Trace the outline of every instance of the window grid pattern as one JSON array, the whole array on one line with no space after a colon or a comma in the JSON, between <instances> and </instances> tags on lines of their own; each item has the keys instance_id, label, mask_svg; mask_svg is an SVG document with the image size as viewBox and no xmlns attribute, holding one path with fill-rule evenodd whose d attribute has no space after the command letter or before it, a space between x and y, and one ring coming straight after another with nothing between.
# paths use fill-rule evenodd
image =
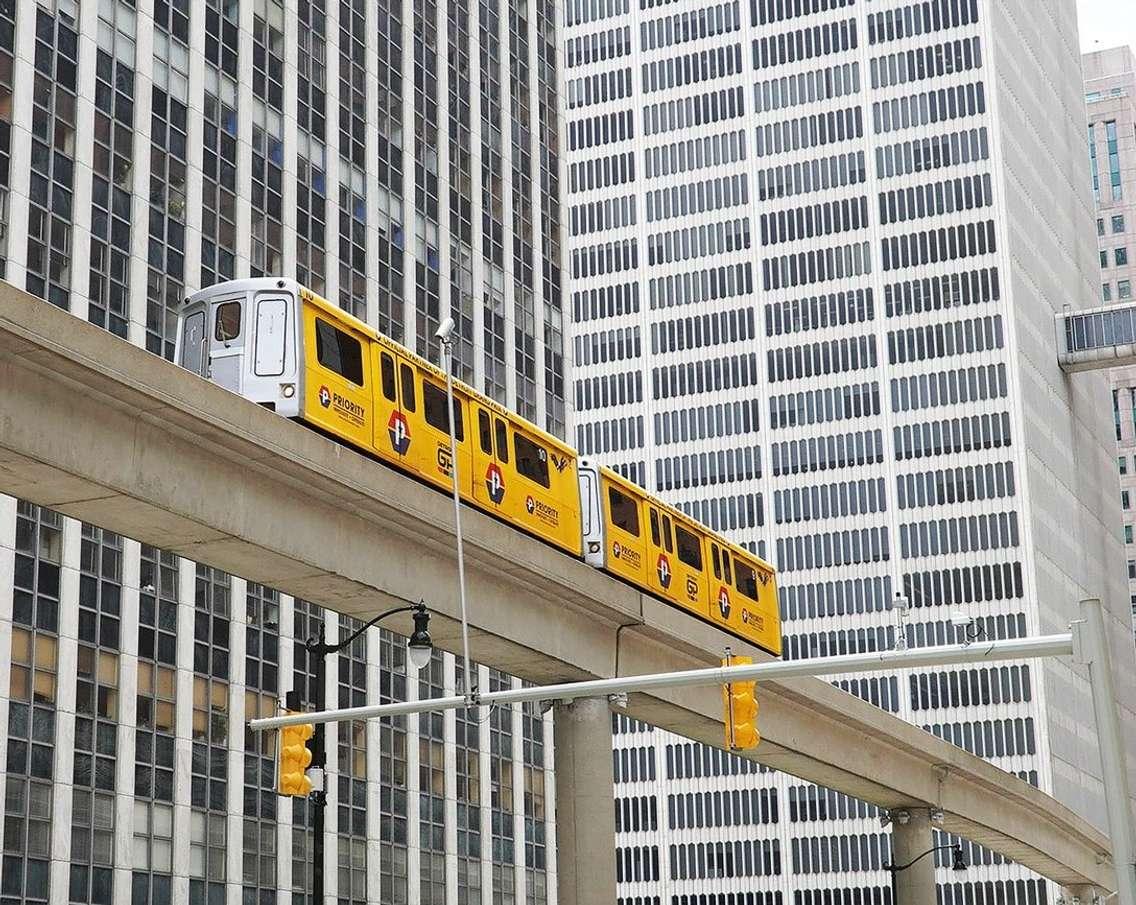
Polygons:
<instances>
[{"instance_id":1,"label":"window grid pattern","mask_svg":"<svg viewBox=\"0 0 1136 905\"><path fill-rule=\"evenodd\" d=\"M366 720L338 723L338 764L337 787L339 844L338 849L338 898L345 905L367 905L367 769ZM338 706L342 708L366 705L367 639L365 632L338 654ZM359 621L342 615L339 619L339 638L344 639L355 633L363 624Z\"/></svg>"}]
</instances>

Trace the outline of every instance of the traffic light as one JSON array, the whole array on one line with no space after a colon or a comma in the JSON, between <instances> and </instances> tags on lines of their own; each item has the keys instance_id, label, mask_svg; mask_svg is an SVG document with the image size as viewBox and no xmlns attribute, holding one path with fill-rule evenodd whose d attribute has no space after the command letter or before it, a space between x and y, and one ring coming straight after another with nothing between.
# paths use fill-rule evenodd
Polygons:
<instances>
[{"instance_id":1,"label":"traffic light","mask_svg":"<svg viewBox=\"0 0 1136 905\"><path fill-rule=\"evenodd\" d=\"M760 741L760 734L757 728L758 702L756 696L756 684L753 680L723 684L723 693L725 738L727 747L732 750L742 750L756 747ZM724 667L752 664L752 657L728 657L721 662Z\"/></svg>"},{"instance_id":2,"label":"traffic light","mask_svg":"<svg viewBox=\"0 0 1136 905\"><path fill-rule=\"evenodd\" d=\"M311 764L313 755L307 744L314 734L314 728L311 723L284 726L280 730L280 738L278 791L280 795L305 797L312 791L312 783L306 774L307 767Z\"/></svg>"}]
</instances>

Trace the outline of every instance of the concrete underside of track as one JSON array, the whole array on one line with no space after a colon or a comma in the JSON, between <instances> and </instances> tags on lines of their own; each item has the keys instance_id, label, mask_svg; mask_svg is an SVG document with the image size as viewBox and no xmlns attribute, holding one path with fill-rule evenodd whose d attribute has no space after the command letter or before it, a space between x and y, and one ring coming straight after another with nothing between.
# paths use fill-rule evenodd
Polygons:
<instances>
[{"instance_id":1,"label":"concrete underside of track","mask_svg":"<svg viewBox=\"0 0 1136 905\"><path fill-rule=\"evenodd\" d=\"M424 600L431 609L434 642L452 652L460 649L451 499L0 282L0 490L362 619L398 602ZM945 815L944 828L986 846L1064 885L1115 889L1107 838L1067 808L1013 776L818 679L763 683L760 688L762 743L750 756L761 763L887 808L938 807ZM737 641L468 507L464 513L472 657L537 684L681 669L716 663L724 646L762 657ZM711 745L722 746L721 700L718 688L686 688L630 696L628 715ZM409 633L409 621L390 620L392 628Z\"/></svg>"}]
</instances>

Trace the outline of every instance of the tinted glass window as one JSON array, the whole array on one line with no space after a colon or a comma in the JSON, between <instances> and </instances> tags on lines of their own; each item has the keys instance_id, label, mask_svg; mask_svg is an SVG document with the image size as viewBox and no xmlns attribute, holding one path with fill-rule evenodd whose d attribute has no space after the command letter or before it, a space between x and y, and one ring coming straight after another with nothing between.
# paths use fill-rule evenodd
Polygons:
<instances>
[{"instance_id":1,"label":"tinted glass window","mask_svg":"<svg viewBox=\"0 0 1136 905\"><path fill-rule=\"evenodd\" d=\"M496 450L498 460L503 463L508 463L510 460L507 438L507 431L506 424L501 418L495 418L495 428Z\"/></svg>"},{"instance_id":2,"label":"tinted glass window","mask_svg":"<svg viewBox=\"0 0 1136 905\"><path fill-rule=\"evenodd\" d=\"M240 334L241 326L241 303L234 301L221 304L217 307L215 317L215 340L223 342L230 341L237 338Z\"/></svg>"},{"instance_id":3,"label":"tinted glass window","mask_svg":"<svg viewBox=\"0 0 1136 905\"><path fill-rule=\"evenodd\" d=\"M381 353L381 383L383 396L390 401L396 401L397 397L397 391L394 360L388 353Z\"/></svg>"},{"instance_id":4,"label":"tinted glass window","mask_svg":"<svg viewBox=\"0 0 1136 905\"><path fill-rule=\"evenodd\" d=\"M721 569L719 548L713 544L711 546L713 570L715 578L721 578Z\"/></svg>"},{"instance_id":5,"label":"tinted glass window","mask_svg":"<svg viewBox=\"0 0 1136 905\"><path fill-rule=\"evenodd\" d=\"M492 430L490 418L487 412L483 410L478 410L478 426L479 440L482 452L492 456Z\"/></svg>"},{"instance_id":6,"label":"tinted glass window","mask_svg":"<svg viewBox=\"0 0 1136 905\"><path fill-rule=\"evenodd\" d=\"M320 365L344 377L359 386L363 385L362 345L358 340L321 319L316 318L316 349L317 359Z\"/></svg>"},{"instance_id":7,"label":"tinted glass window","mask_svg":"<svg viewBox=\"0 0 1136 905\"><path fill-rule=\"evenodd\" d=\"M444 390L429 382L424 381L422 385L423 390L424 412L426 421L429 425L449 436L449 425L446 410L447 395ZM464 440L464 428L460 400L455 396L453 413L454 419L454 432L456 439L460 442Z\"/></svg>"},{"instance_id":8,"label":"tinted glass window","mask_svg":"<svg viewBox=\"0 0 1136 905\"><path fill-rule=\"evenodd\" d=\"M516 469L523 476L547 488L550 484L548 468L548 455L544 448L521 434L514 432L514 450L516 458Z\"/></svg>"},{"instance_id":9,"label":"tinted glass window","mask_svg":"<svg viewBox=\"0 0 1136 905\"><path fill-rule=\"evenodd\" d=\"M617 527L634 536L639 536L639 514L637 501L613 487L609 487L609 503L612 523Z\"/></svg>"},{"instance_id":10,"label":"tinted glass window","mask_svg":"<svg viewBox=\"0 0 1136 905\"><path fill-rule=\"evenodd\" d=\"M673 553L672 530L672 525L670 517L664 514L662 517L663 541L665 550L669 553Z\"/></svg>"},{"instance_id":11,"label":"tinted glass window","mask_svg":"<svg viewBox=\"0 0 1136 905\"><path fill-rule=\"evenodd\" d=\"M735 560L734 564L735 578L735 586L740 593L754 601L758 599L757 581L755 569L740 560Z\"/></svg>"},{"instance_id":12,"label":"tinted glass window","mask_svg":"<svg viewBox=\"0 0 1136 905\"><path fill-rule=\"evenodd\" d=\"M416 397L415 388L414 369L405 364L401 364L400 367L401 388L402 392L402 408L407 411L412 412L416 412Z\"/></svg>"},{"instance_id":13,"label":"tinted glass window","mask_svg":"<svg viewBox=\"0 0 1136 905\"><path fill-rule=\"evenodd\" d=\"M684 564L694 569L701 570L703 566L701 546L699 537L676 523L675 528L675 536L678 558Z\"/></svg>"},{"instance_id":14,"label":"tinted glass window","mask_svg":"<svg viewBox=\"0 0 1136 905\"><path fill-rule=\"evenodd\" d=\"M661 545L660 541L659 520L657 512L653 507L649 511L649 518L652 543L657 547Z\"/></svg>"}]
</instances>

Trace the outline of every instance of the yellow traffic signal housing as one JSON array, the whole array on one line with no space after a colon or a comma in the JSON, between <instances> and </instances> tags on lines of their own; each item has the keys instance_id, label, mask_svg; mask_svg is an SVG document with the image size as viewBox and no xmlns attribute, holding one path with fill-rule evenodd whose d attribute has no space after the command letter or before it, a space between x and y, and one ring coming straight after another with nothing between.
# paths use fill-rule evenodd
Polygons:
<instances>
[{"instance_id":1,"label":"yellow traffic signal housing","mask_svg":"<svg viewBox=\"0 0 1136 905\"><path fill-rule=\"evenodd\" d=\"M753 680L723 684L723 695L725 738L727 747L732 750L742 750L756 747L760 741L760 734L757 727L757 720L759 705L756 696L756 684ZM721 661L724 667L752 664L752 657L729 657Z\"/></svg>"},{"instance_id":2,"label":"yellow traffic signal housing","mask_svg":"<svg viewBox=\"0 0 1136 905\"><path fill-rule=\"evenodd\" d=\"M305 797L312 791L312 783L305 773L312 760L312 753L307 744L314 734L314 726L309 723L281 727L280 733L278 793L287 796Z\"/></svg>"}]
</instances>

